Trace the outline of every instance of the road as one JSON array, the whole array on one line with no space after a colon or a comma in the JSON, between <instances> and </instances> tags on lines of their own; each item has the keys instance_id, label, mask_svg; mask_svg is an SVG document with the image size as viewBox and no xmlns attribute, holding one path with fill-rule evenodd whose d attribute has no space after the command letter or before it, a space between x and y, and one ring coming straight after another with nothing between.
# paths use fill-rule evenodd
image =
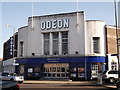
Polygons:
<instances>
[{"instance_id":1,"label":"road","mask_svg":"<svg viewBox=\"0 0 120 90\"><path fill-rule=\"evenodd\" d=\"M49 83L42 82L38 83L37 81L37 83L33 82L34 83L30 82L29 83L25 82L27 83L22 83L20 86L20 90L41 90L39 89L46 90L57 90L55 89L60 90L116 90L116 88L113 84L112 88L111 85L104 85L100 86L95 84L87 84L83 82L84 83L78 83L74 82L76 83L64 82L66 83L62 82L58 83L57 81L53 82L50 83L48 82Z\"/></svg>"}]
</instances>

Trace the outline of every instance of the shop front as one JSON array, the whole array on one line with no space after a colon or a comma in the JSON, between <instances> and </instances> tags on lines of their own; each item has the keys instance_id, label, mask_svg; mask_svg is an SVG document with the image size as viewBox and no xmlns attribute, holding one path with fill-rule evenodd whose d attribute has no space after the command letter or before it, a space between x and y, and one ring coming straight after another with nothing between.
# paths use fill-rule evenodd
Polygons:
<instances>
[{"instance_id":1,"label":"shop front","mask_svg":"<svg viewBox=\"0 0 120 90\"><path fill-rule=\"evenodd\" d=\"M42 77L47 78L69 78L69 64L67 63L63 63L65 64L61 63L57 64L59 63L55 64L44 64L44 76Z\"/></svg>"},{"instance_id":2,"label":"shop front","mask_svg":"<svg viewBox=\"0 0 120 90\"><path fill-rule=\"evenodd\" d=\"M91 73L92 73L93 68L92 64L95 63L104 63L105 61L105 57L102 57L93 56L89 57L58 57L42 58L31 58L21 59L17 59L16 62L19 63L19 66L16 66L16 72L21 75L24 75L25 79L57 79L55 78L60 79L70 79L74 80L87 79L87 80L91 79L92 75ZM94 72L98 72L100 70L98 69L94 70ZM101 69L104 71L105 69L106 68ZM102 67L104 67L103 65Z\"/></svg>"}]
</instances>

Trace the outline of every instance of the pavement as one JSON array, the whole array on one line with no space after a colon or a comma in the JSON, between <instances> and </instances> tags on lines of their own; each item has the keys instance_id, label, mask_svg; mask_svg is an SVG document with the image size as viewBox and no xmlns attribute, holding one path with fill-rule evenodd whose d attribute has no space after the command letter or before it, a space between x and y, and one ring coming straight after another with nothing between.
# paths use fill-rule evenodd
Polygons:
<instances>
[{"instance_id":1,"label":"pavement","mask_svg":"<svg viewBox=\"0 0 120 90\"><path fill-rule=\"evenodd\" d=\"M104 83L99 85L97 81L74 81L70 80L64 81L54 81L42 80L44 81L40 80L26 80L22 83L25 84L49 84L47 83L52 84L56 83L57 85L57 83L62 84L76 84L85 85L89 85L93 86L91 85L97 86L101 86L109 88L116 88L115 84L108 84Z\"/></svg>"},{"instance_id":2,"label":"pavement","mask_svg":"<svg viewBox=\"0 0 120 90\"><path fill-rule=\"evenodd\" d=\"M43 81L39 80L41 81L37 80L26 80L22 83L70 83L83 84L83 83L86 84L93 83L95 82L83 81L49 81L45 80L47 81Z\"/></svg>"}]
</instances>

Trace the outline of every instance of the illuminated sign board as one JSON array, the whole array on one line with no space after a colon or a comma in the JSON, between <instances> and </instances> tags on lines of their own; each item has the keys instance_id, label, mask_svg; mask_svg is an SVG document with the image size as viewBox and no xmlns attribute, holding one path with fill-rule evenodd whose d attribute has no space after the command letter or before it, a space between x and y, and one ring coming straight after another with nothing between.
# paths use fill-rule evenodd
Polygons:
<instances>
[{"instance_id":1,"label":"illuminated sign board","mask_svg":"<svg viewBox=\"0 0 120 90\"><path fill-rule=\"evenodd\" d=\"M69 28L69 19L62 19L64 20L60 20L46 21L42 21L41 24L41 29L44 30L55 29L59 28L57 29L65 28Z\"/></svg>"},{"instance_id":2,"label":"illuminated sign board","mask_svg":"<svg viewBox=\"0 0 120 90\"><path fill-rule=\"evenodd\" d=\"M13 37L10 37L10 55L13 55Z\"/></svg>"}]
</instances>

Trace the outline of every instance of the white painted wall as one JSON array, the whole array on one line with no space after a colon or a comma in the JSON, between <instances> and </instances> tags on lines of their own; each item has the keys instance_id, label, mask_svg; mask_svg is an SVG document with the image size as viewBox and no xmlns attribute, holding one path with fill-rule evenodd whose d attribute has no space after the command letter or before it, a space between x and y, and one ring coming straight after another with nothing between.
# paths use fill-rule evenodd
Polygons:
<instances>
[{"instance_id":1,"label":"white painted wall","mask_svg":"<svg viewBox=\"0 0 120 90\"><path fill-rule=\"evenodd\" d=\"M109 71L113 69L111 69L111 64L112 62L116 62L117 64L117 71L118 69L118 60L117 56L111 56L111 54L108 54L108 69Z\"/></svg>"},{"instance_id":2,"label":"white painted wall","mask_svg":"<svg viewBox=\"0 0 120 90\"><path fill-rule=\"evenodd\" d=\"M70 17L71 22L70 20L69 36L69 54L75 54L75 50L76 52L77 50L80 55L84 55L85 53L85 40L84 25L84 14L83 13L79 13L78 16L78 27L77 24L77 19L76 21L77 17L76 15Z\"/></svg>"},{"instance_id":3,"label":"white painted wall","mask_svg":"<svg viewBox=\"0 0 120 90\"><path fill-rule=\"evenodd\" d=\"M28 28L28 49L27 56L31 56L31 53L35 53L35 56L40 56L42 51L41 49L42 45L41 47L42 42L41 44L41 38L42 36L40 30L40 24L39 20L34 19L34 25L33 30L31 26L31 21L29 21Z\"/></svg>"},{"instance_id":4,"label":"white painted wall","mask_svg":"<svg viewBox=\"0 0 120 90\"><path fill-rule=\"evenodd\" d=\"M84 17L84 13L78 13L78 26L77 23L77 14L75 13L67 13L65 14L58 14L54 15L42 16L34 18L33 28L32 30L31 18L29 18L28 23L28 27L22 28L21 27L18 31L18 57L19 55L19 45L20 41L24 41L24 53L23 57L27 57L32 56L31 53L35 53L35 56L39 56L43 55L43 33L50 32L68 31L68 54L71 55L71 54L74 55L76 50L77 52L78 50L79 55L81 55L81 56L86 54L87 55L97 55L93 53L93 50L92 37L100 37L100 55L104 56L105 54L105 29L104 31L105 22L101 21L91 20L89 20L85 22ZM42 21L49 21L58 20L62 20L64 19L69 19L69 28L65 28L57 29L59 28L47 30L42 30L40 25ZM61 54L61 51L60 52Z\"/></svg>"},{"instance_id":5,"label":"white painted wall","mask_svg":"<svg viewBox=\"0 0 120 90\"><path fill-rule=\"evenodd\" d=\"M35 56L38 56L43 55L43 34L41 33L50 32L55 32L64 31L68 31L69 36L68 34L69 51L68 49L69 54L75 54L75 51L78 51L80 55L84 55L85 51L85 41L84 24L84 13L79 13L78 16L78 30L77 27L77 20L76 20L77 18L76 13L72 14L69 14L68 12L68 14L47 16L40 17L34 18L34 29L32 29L31 24L31 19L28 20L28 28L23 28L19 29L18 34L18 50L19 48L19 43L20 41L24 41L24 57L27 56L31 56L31 53L35 53ZM65 19L69 19L69 28L65 28L57 29L59 28L47 30L42 30L40 24L43 21L47 21L60 20L63 19L61 20ZM19 53L18 51L18 55L19 57Z\"/></svg>"},{"instance_id":6,"label":"white painted wall","mask_svg":"<svg viewBox=\"0 0 120 90\"><path fill-rule=\"evenodd\" d=\"M105 43L105 29L104 31L105 22L97 20L87 20L86 23L86 54L89 55L100 55L104 56L105 54L105 46L106 48ZM92 38L95 37L100 37L100 53L98 54L93 53L93 39Z\"/></svg>"},{"instance_id":7,"label":"white painted wall","mask_svg":"<svg viewBox=\"0 0 120 90\"><path fill-rule=\"evenodd\" d=\"M28 27L22 27L18 29L18 54L17 52L18 55L16 56L20 57L20 42L23 41L23 57L26 57L28 54L27 55L28 51L28 34L29 36L28 31Z\"/></svg>"}]
</instances>

